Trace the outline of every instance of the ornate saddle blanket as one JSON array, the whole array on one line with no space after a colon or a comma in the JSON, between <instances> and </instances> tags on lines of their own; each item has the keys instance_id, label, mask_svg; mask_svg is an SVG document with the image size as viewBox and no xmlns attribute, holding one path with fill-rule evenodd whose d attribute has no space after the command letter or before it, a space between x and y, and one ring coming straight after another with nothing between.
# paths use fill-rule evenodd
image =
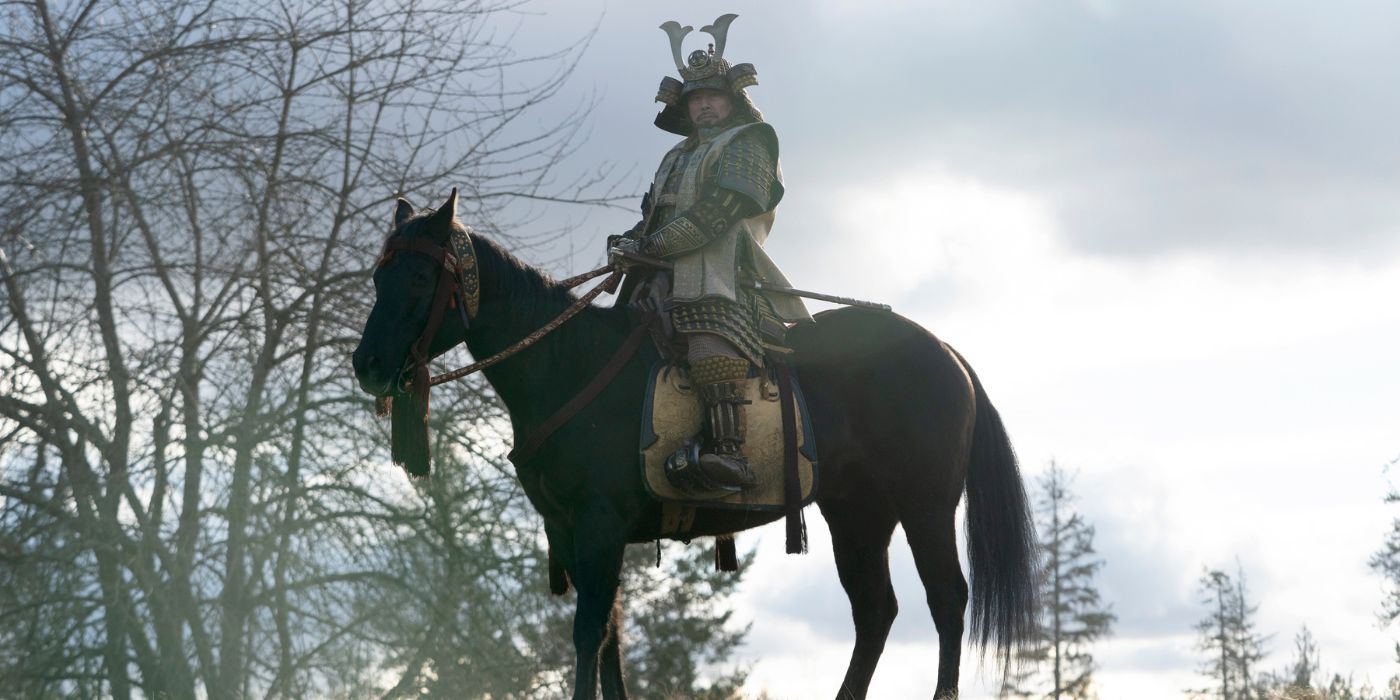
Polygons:
<instances>
[{"instance_id":1,"label":"ornate saddle blanket","mask_svg":"<svg viewBox=\"0 0 1400 700\"><path fill-rule=\"evenodd\" d=\"M662 361L655 366L650 377L641 416L640 460L646 487L652 496L663 502L711 508L780 511L784 508L784 446L778 383L766 373L750 377L747 389L749 398L747 431L744 453L758 480L757 484L741 492L710 500L693 500L670 482L665 473L665 459L703 429L703 408L685 370ZM810 503L814 496L817 477L815 443L807 408L794 375L793 397L796 408L798 478L802 505Z\"/></svg>"}]
</instances>

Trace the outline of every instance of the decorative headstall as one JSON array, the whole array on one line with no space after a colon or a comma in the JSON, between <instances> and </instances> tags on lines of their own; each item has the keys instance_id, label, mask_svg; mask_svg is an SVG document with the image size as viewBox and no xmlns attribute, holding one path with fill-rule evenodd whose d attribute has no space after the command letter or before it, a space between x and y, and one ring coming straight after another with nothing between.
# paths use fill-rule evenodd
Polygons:
<instances>
[{"instance_id":1,"label":"decorative headstall","mask_svg":"<svg viewBox=\"0 0 1400 700\"><path fill-rule=\"evenodd\" d=\"M475 318L480 302L480 281L476 256L470 238L470 229L463 226L462 230L454 227L448 246L440 246L430 240L421 237L409 238L396 234L387 241L378 264L386 264L396 252L418 252L433 258L449 276L439 276L438 289L450 284L451 297L448 304L461 310L463 323L470 328L470 321ZM430 324L435 320L440 323L441 319L429 319Z\"/></svg>"}]
</instances>

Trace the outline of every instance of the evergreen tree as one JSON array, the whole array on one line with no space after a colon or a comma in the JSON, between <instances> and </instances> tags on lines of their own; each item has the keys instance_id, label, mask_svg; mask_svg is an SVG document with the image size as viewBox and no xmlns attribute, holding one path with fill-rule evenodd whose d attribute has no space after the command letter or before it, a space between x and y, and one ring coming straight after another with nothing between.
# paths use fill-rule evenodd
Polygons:
<instances>
[{"instance_id":1,"label":"evergreen tree","mask_svg":"<svg viewBox=\"0 0 1400 700\"><path fill-rule=\"evenodd\" d=\"M1296 657L1290 669L1290 682L1293 687L1301 689L1307 689L1312 687L1314 677L1319 675L1319 655L1316 642L1308 628L1304 625L1295 639Z\"/></svg>"},{"instance_id":2,"label":"evergreen tree","mask_svg":"<svg viewBox=\"0 0 1400 700\"><path fill-rule=\"evenodd\" d=\"M1261 699L1265 697L1263 692L1259 686L1257 665L1264 655L1263 649L1266 637L1258 633L1254 624L1254 616L1259 606L1250 603L1250 599L1243 570L1237 562L1237 575L1235 581L1234 610L1236 655L1240 673L1240 699L1245 700Z\"/></svg>"},{"instance_id":3,"label":"evergreen tree","mask_svg":"<svg viewBox=\"0 0 1400 700\"><path fill-rule=\"evenodd\" d=\"M630 691L637 697L696 700L730 700L737 696L747 677L747 668L731 664L731 658L748 633L748 625L737 628L732 625L733 610L727 605L753 558L752 552L741 559L738 572L715 572L712 548L705 546L686 547L683 552L663 558L664 567L657 567L654 551L644 545L627 549L623 582L623 599L626 606L626 632L622 640Z\"/></svg>"},{"instance_id":4,"label":"evergreen tree","mask_svg":"<svg viewBox=\"0 0 1400 700\"><path fill-rule=\"evenodd\" d=\"M1040 480L1036 506L1037 530L1041 535L1042 562L1036 642L1017 655L1021 670L1011 673L1000 691L1003 697L1032 697L1085 699L1092 697L1092 676L1095 666L1089 646L1109 634L1116 617L1102 600L1093 579L1105 562L1097 557L1093 544L1095 530L1074 507L1075 497L1070 490L1071 477L1052 460L1048 471Z\"/></svg>"},{"instance_id":5,"label":"evergreen tree","mask_svg":"<svg viewBox=\"0 0 1400 700\"><path fill-rule=\"evenodd\" d=\"M1258 605L1251 603L1242 567L1234 578L1220 570L1206 570L1200 581L1200 590L1209 613L1194 626L1199 635L1198 648L1209 656L1199 672L1211 680L1211 687L1195 691L1196 695L1224 700L1259 700L1265 696L1260 680L1254 677L1255 664L1263 657L1266 638L1257 632L1254 620Z\"/></svg>"},{"instance_id":6,"label":"evergreen tree","mask_svg":"<svg viewBox=\"0 0 1400 700\"><path fill-rule=\"evenodd\" d=\"M1400 516L1392 520L1391 529L1387 534L1380 550L1374 553L1369 562L1371 569L1383 577L1386 594L1379 615L1382 624L1388 625L1400 617ZM1400 674L1391 677L1388 686L1392 697L1400 700ZM1385 497L1385 502L1389 504L1400 502L1400 493L1392 488ZM1386 465L1386 470L1400 462L1400 457ZM1400 662L1400 643L1395 648L1397 662Z\"/></svg>"},{"instance_id":7,"label":"evergreen tree","mask_svg":"<svg viewBox=\"0 0 1400 700\"><path fill-rule=\"evenodd\" d=\"M1382 696L1377 696L1369 685L1364 683L1358 687L1351 676L1333 672L1329 681L1326 673L1322 672L1318 646L1310 631L1305 625L1295 637L1295 654L1293 660L1279 673L1265 675L1259 679L1260 696L1274 700L1382 700Z\"/></svg>"},{"instance_id":8,"label":"evergreen tree","mask_svg":"<svg viewBox=\"0 0 1400 700\"><path fill-rule=\"evenodd\" d=\"M1387 687L1389 695L1388 696L1389 700L1400 700L1400 675L1393 675L1389 680ZM1397 664L1400 664L1400 642L1394 645L1394 653Z\"/></svg>"}]
</instances>

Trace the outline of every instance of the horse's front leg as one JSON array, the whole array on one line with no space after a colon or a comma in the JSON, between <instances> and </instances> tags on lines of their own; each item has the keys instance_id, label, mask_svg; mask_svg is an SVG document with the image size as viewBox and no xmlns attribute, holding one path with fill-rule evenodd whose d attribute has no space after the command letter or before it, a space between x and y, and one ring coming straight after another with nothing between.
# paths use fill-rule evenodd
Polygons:
<instances>
[{"instance_id":1,"label":"horse's front leg","mask_svg":"<svg viewBox=\"0 0 1400 700\"><path fill-rule=\"evenodd\" d=\"M597 697L600 657L606 657L604 695L608 700L627 697L622 683L619 632L614 623L621 618L617 611L619 584L625 544L624 528L621 520L610 506L600 501L587 507L576 520L574 531L574 554L572 582L577 591L577 605L574 623L574 640L577 661L574 700L593 700Z\"/></svg>"},{"instance_id":2,"label":"horse's front leg","mask_svg":"<svg viewBox=\"0 0 1400 700\"><path fill-rule=\"evenodd\" d=\"M628 700L623 669L621 638L623 626L623 614L621 596L617 595L610 611L608 631L602 647L600 659L600 684L604 700Z\"/></svg>"}]
</instances>

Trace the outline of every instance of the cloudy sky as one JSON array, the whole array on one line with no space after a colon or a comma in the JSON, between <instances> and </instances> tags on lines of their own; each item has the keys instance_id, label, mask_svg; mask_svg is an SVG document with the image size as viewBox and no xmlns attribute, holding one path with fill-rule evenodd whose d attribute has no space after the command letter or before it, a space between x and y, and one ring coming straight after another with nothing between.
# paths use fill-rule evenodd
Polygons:
<instances>
[{"instance_id":1,"label":"cloudy sky","mask_svg":"<svg viewBox=\"0 0 1400 700\"><path fill-rule=\"evenodd\" d=\"M1365 565L1389 526L1384 465L1400 455L1400 72L1400 4L1380 1L1285 2L1080 0L920 2L733 3L582 1L535 5L517 37L522 51L554 46L598 26L563 100L598 100L576 168L610 162L631 175L637 193L674 137L651 127L656 84L674 71L661 21L700 26L735 11L727 55L756 65L760 82L750 93L780 134L788 192L767 248L797 286L885 301L959 348L976 367L1006 420L1031 483L1052 458L1079 474L1075 486L1106 563L1099 582L1119 618L1113 639L1096 649L1103 698L1173 698L1201 682L1191 626L1202 613L1195 586L1204 567L1242 567L1257 597L1261 630L1274 635L1265 667L1284 666L1300 625L1313 629L1325 667L1382 685L1393 671L1391 631L1375 623L1383 589ZM740 538L760 552L738 606L755 623L745 653L753 662L751 689L791 699L832 696L843 674L853 633L823 526L813 510L812 555L785 556L780 527ZM929 697L936 674L935 634L907 548L897 533L893 567L902 609L871 693L878 698ZM622 212L548 211L542 221L572 224L573 270L597 264L604 235L630 227L635 217ZM992 673L964 664L964 696L987 698Z\"/></svg>"}]
</instances>

